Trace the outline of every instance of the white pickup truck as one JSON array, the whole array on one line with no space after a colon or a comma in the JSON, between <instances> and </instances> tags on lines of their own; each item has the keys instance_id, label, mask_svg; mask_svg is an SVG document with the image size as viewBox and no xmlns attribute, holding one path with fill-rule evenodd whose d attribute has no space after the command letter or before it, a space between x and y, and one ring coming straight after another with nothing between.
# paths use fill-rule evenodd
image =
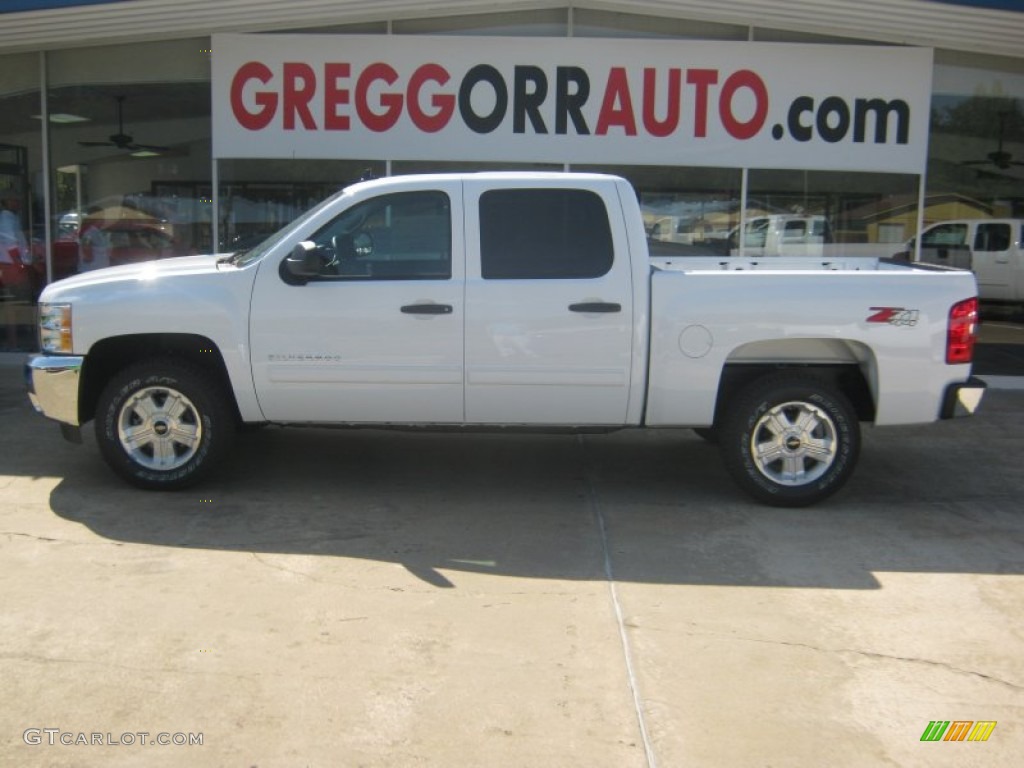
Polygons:
<instances>
[{"instance_id":1,"label":"white pickup truck","mask_svg":"<svg viewBox=\"0 0 1024 768\"><path fill-rule=\"evenodd\" d=\"M114 471L143 488L174 489L195 483L228 453L236 425L262 423L402 427L606 430L633 427L693 427L720 444L726 466L742 488L764 503L787 506L807 505L835 493L854 469L860 446L860 422L908 425L973 413L985 387L970 374L977 319L976 285L970 273L864 259L851 262L731 258L651 259L636 194L625 180L600 174L485 174L395 177L356 184L325 201L255 248L229 256L184 257L101 270L59 281L44 289L40 305L41 353L26 364L30 398L38 411L61 423L66 437L80 440L79 426L94 418L98 446Z\"/></svg>"},{"instance_id":2,"label":"white pickup truck","mask_svg":"<svg viewBox=\"0 0 1024 768\"><path fill-rule=\"evenodd\" d=\"M1024 306L1024 219L966 219L939 222L925 229L921 236L920 262L971 270L976 276L980 301ZM913 257L915 242L912 238L906 245L905 257Z\"/></svg>"}]
</instances>

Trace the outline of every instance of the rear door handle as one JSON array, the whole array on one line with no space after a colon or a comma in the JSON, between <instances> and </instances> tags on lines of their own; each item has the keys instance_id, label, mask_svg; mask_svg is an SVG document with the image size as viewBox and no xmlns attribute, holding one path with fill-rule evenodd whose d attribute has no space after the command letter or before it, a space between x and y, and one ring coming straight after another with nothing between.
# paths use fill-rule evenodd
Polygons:
<instances>
[{"instance_id":1,"label":"rear door handle","mask_svg":"<svg viewBox=\"0 0 1024 768\"><path fill-rule=\"evenodd\" d=\"M573 312L586 313L619 313L622 309L621 305L617 303L605 302L582 302L569 305L569 310Z\"/></svg>"},{"instance_id":2,"label":"rear door handle","mask_svg":"<svg viewBox=\"0 0 1024 768\"><path fill-rule=\"evenodd\" d=\"M444 315L453 313L453 306L446 304L422 303L405 305L400 308L401 312L407 314L436 315Z\"/></svg>"}]
</instances>

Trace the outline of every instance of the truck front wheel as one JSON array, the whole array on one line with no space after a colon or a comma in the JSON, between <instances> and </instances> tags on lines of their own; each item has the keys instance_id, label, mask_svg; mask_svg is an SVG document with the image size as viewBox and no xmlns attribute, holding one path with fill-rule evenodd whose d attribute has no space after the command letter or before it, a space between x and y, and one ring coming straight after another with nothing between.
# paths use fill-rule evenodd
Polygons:
<instances>
[{"instance_id":1,"label":"truck front wheel","mask_svg":"<svg viewBox=\"0 0 1024 768\"><path fill-rule=\"evenodd\" d=\"M117 374L108 382L98 401L95 430L101 453L111 468L130 483L146 489L175 490L187 487L199 481L228 450L235 426L229 405L221 387L200 367L179 360L153 359L130 366Z\"/></svg>"},{"instance_id":2,"label":"truck front wheel","mask_svg":"<svg viewBox=\"0 0 1024 768\"><path fill-rule=\"evenodd\" d=\"M726 468L741 487L757 500L770 505L784 507L806 506L822 500L839 490L852 473L859 455L860 431L855 412L847 399L822 380L801 373L781 373L760 378L742 392L730 406L720 433L720 444Z\"/></svg>"}]
</instances>

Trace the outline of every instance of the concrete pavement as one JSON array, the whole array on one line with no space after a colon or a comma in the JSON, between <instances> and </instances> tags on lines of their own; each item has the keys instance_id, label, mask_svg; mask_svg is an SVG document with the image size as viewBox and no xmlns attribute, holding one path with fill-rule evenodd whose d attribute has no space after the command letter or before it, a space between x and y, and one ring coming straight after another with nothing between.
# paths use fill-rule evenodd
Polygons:
<instances>
[{"instance_id":1,"label":"concrete pavement","mask_svg":"<svg viewBox=\"0 0 1024 768\"><path fill-rule=\"evenodd\" d=\"M102 464L92 439L73 447L26 405L16 364L0 367L0 582L3 586L0 637L0 765L9 766L663 766L1017 766L1024 749L1024 476L1024 392L994 391L976 418L918 428L867 429L859 471L842 494L814 509L791 511L758 507L733 488L714 449L684 430L590 436L437 435L268 429L244 435L233 460L209 484L182 494L141 493L122 484ZM986 742L921 742L923 731L934 721L997 721ZM201 734L202 744L149 745L162 733L172 742Z\"/></svg>"}]
</instances>

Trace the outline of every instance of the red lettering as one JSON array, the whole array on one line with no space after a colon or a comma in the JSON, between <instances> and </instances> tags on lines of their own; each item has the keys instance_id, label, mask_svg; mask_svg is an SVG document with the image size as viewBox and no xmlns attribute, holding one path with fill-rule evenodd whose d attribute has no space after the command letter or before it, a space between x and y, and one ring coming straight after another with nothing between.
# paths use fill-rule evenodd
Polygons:
<instances>
[{"instance_id":1,"label":"red lettering","mask_svg":"<svg viewBox=\"0 0 1024 768\"><path fill-rule=\"evenodd\" d=\"M309 105L315 94L317 85L315 73L309 65L302 63L284 63L283 68L283 92L282 105L284 113L284 130L294 130L296 126L296 116L300 119L303 127L308 130L316 130L317 126L309 107Z\"/></svg>"},{"instance_id":2,"label":"red lettering","mask_svg":"<svg viewBox=\"0 0 1024 768\"><path fill-rule=\"evenodd\" d=\"M232 80L230 98L232 111L239 124L246 129L255 131L267 127L275 115L278 103L276 93L264 91L256 91L254 98L255 104L261 109L251 113L244 104L243 92L249 81L256 80L265 85L273 78L272 72L267 66L259 62L248 62L239 68Z\"/></svg>"},{"instance_id":3,"label":"red lettering","mask_svg":"<svg viewBox=\"0 0 1024 768\"><path fill-rule=\"evenodd\" d=\"M881 307L871 307L870 310L875 313L867 317L866 322L871 323L891 323L894 317L900 312L904 311L904 308Z\"/></svg>"},{"instance_id":4,"label":"red lettering","mask_svg":"<svg viewBox=\"0 0 1024 768\"><path fill-rule=\"evenodd\" d=\"M427 133L436 133L447 125L454 111L456 100L453 94L434 93L430 102L435 111L431 115L424 112L420 103L420 93L425 83L431 81L443 86L450 80L449 73L438 64L427 64L418 68L410 79L407 91L407 108L412 122L421 130Z\"/></svg>"},{"instance_id":5,"label":"red lettering","mask_svg":"<svg viewBox=\"0 0 1024 768\"><path fill-rule=\"evenodd\" d=\"M609 128L614 126L624 128L626 136L635 136L637 132L635 116L633 110L626 70L621 67L613 67L610 71L596 129L596 135L606 135Z\"/></svg>"},{"instance_id":6,"label":"red lettering","mask_svg":"<svg viewBox=\"0 0 1024 768\"><path fill-rule=\"evenodd\" d=\"M694 136L698 138L706 137L707 133L708 92L710 86L718 83L718 70L692 69L687 71L687 83L696 86L696 90L694 106Z\"/></svg>"},{"instance_id":7,"label":"red lettering","mask_svg":"<svg viewBox=\"0 0 1024 768\"><path fill-rule=\"evenodd\" d=\"M338 115L338 107L349 104L350 98L350 93L348 89L339 87L338 82L349 78L351 69L348 63L329 63L325 64L324 76L325 80L324 107L324 126L326 130L350 130L350 119L348 115Z\"/></svg>"},{"instance_id":8,"label":"red lettering","mask_svg":"<svg viewBox=\"0 0 1024 768\"><path fill-rule=\"evenodd\" d=\"M383 63L376 63L368 66L361 74L357 81L355 98L357 114L364 125L370 130L376 132L384 132L392 128L399 119L403 106L403 96L399 93L381 93L380 104L385 108L383 112L378 113L371 110L367 100L371 85L379 80L392 86L398 79L398 74L390 65Z\"/></svg>"},{"instance_id":9,"label":"red lettering","mask_svg":"<svg viewBox=\"0 0 1024 768\"><path fill-rule=\"evenodd\" d=\"M767 117L769 106L767 88L759 76L750 70L740 70L729 76L723 85L719 99L720 118L725 129L733 138L741 140L750 139L760 131ZM752 91L756 104L753 116L745 124L736 119L732 110L732 103L735 92L742 88L747 88Z\"/></svg>"},{"instance_id":10,"label":"red lettering","mask_svg":"<svg viewBox=\"0 0 1024 768\"><path fill-rule=\"evenodd\" d=\"M668 104L666 116L663 120L658 120L655 113L657 71L653 68L645 68L644 73L643 104L643 123L648 133L656 137L666 137L675 131L678 126L680 111L681 70L676 68L669 69Z\"/></svg>"}]
</instances>

